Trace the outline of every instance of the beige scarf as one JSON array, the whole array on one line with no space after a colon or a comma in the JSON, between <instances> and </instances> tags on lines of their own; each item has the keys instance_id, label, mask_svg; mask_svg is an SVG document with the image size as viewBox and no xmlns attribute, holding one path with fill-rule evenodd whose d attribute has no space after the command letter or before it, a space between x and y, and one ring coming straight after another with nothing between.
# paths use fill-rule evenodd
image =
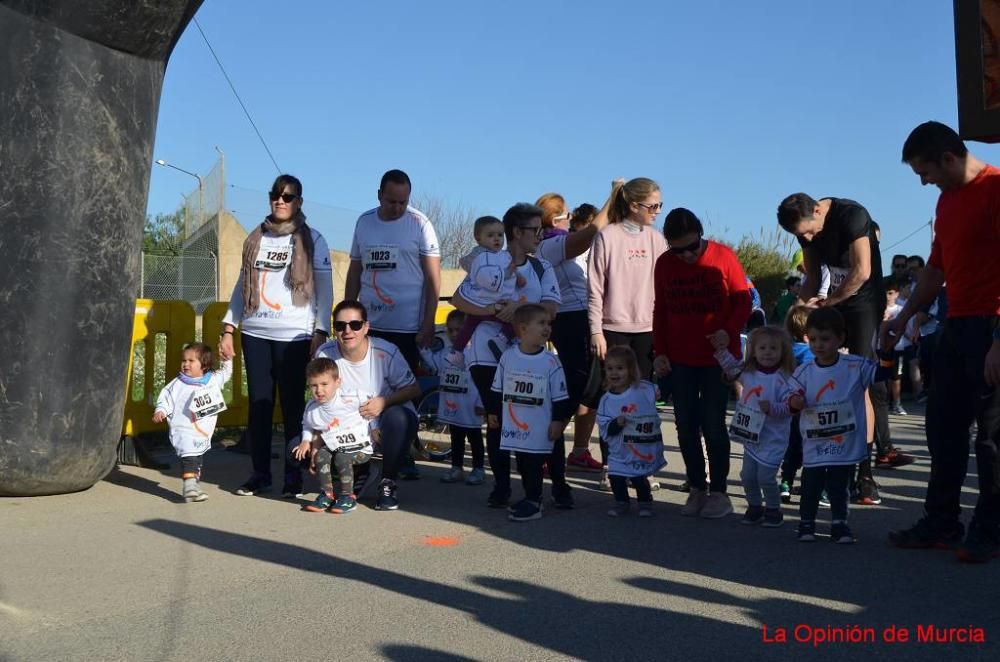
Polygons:
<instances>
[{"instance_id":1,"label":"beige scarf","mask_svg":"<svg viewBox=\"0 0 1000 662\"><path fill-rule=\"evenodd\" d=\"M292 256L290 267L286 270L285 285L291 290L293 303L297 306L307 305L312 299L314 291L313 268L314 246L310 228L306 223L306 217L300 210L289 222L277 223L269 216L248 236L243 245L242 265L243 277L244 315L249 315L256 311L260 303L259 270L254 266L264 231L280 237L294 234Z\"/></svg>"}]
</instances>

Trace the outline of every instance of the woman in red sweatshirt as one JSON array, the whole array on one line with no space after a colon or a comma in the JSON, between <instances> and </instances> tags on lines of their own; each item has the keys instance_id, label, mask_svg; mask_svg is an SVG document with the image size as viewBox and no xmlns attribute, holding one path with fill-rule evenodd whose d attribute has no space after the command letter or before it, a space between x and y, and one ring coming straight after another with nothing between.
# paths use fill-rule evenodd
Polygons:
<instances>
[{"instance_id":1,"label":"woman in red sweatshirt","mask_svg":"<svg viewBox=\"0 0 1000 662\"><path fill-rule=\"evenodd\" d=\"M703 238L704 231L700 220L689 210L677 207L666 216L663 233L669 246L668 252L659 257L655 265L653 330L655 355L654 368L659 376L672 375L672 392L679 442L691 490L681 514L712 519L724 517L734 510L726 493L730 447L725 417L729 388L722 380L722 371L713 355L716 348L727 347L734 356L741 357L740 332L750 315L751 299L743 269L733 251L725 245ZM705 437L711 482L707 482L701 436Z\"/></svg>"}]
</instances>

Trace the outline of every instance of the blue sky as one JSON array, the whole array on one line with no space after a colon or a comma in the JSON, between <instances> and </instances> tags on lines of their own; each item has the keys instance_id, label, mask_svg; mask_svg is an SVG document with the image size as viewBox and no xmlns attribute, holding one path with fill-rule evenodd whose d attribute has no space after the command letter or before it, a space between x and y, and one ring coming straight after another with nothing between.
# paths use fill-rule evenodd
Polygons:
<instances>
[{"instance_id":1,"label":"blue sky","mask_svg":"<svg viewBox=\"0 0 1000 662\"><path fill-rule=\"evenodd\" d=\"M648 176L661 183L665 207L686 206L710 223L710 232L730 239L774 228L776 203L790 192L850 197L865 205L882 227L884 248L931 219L938 189L923 187L900 159L901 144L914 125L932 118L957 126L952 3L930 0L899 3L846 0L836 2L634 1L619 4L538 0L495 3L472 1L383 2L207 0L196 15L282 168L304 181L305 210L334 247L347 248L356 213L372 207L381 172L397 166L412 175L415 196L429 194L482 213L501 214L510 204L555 190L573 204L604 201L612 177ZM248 225L267 214L266 191L277 174L193 23L183 35L169 63L160 108L154 157L205 175L216 159L214 145L226 152L228 206ZM196 183L184 174L156 166L151 175L149 212L173 211ZM926 229L899 245L899 252L927 254L930 235ZM969 143L979 157L1000 163L998 147Z\"/></svg>"}]
</instances>

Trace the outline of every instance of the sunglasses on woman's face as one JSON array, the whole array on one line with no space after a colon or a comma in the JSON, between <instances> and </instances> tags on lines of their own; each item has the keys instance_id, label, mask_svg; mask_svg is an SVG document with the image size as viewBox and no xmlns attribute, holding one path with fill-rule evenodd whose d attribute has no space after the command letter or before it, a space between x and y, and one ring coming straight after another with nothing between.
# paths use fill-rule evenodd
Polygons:
<instances>
[{"instance_id":1,"label":"sunglasses on woman's face","mask_svg":"<svg viewBox=\"0 0 1000 662\"><path fill-rule=\"evenodd\" d=\"M350 321L336 321L333 323L334 329L337 333L343 333L349 326L352 331L360 331L365 323L363 320L352 320Z\"/></svg>"},{"instance_id":2,"label":"sunglasses on woman's face","mask_svg":"<svg viewBox=\"0 0 1000 662\"><path fill-rule=\"evenodd\" d=\"M294 194L286 193L269 192L269 198L271 202L275 202L280 198L284 203L289 204L298 198L298 196Z\"/></svg>"},{"instance_id":3,"label":"sunglasses on woman's face","mask_svg":"<svg viewBox=\"0 0 1000 662\"><path fill-rule=\"evenodd\" d=\"M696 241L684 246L669 246L669 252L678 255L685 253L696 253L700 248L702 239L699 237Z\"/></svg>"}]
</instances>

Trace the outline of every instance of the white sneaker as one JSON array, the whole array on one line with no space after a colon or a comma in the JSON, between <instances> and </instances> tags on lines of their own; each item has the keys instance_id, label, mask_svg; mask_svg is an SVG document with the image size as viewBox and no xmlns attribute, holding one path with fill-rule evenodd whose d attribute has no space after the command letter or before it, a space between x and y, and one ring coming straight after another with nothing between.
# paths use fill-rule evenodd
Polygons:
<instances>
[{"instance_id":1,"label":"white sneaker","mask_svg":"<svg viewBox=\"0 0 1000 662\"><path fill-rule=\"evenodd\" d=\"M732 504L728 496L724 493L713 493L708 496L700 513L700 517L708 519L717 519L725 517L734 511Z\"/></svg>"},{"instance_id":2,"label":"white sneaker","mask_svg":"<svg viewBox=\"0 0 1000 662\"><path fill-rule=\"evenodd\" d=\"M699 515L705 505L708 495L706 491L692 487L688 495L686 503L681 509L681 516L695 517Z\"/></svg>"}]
</instances>

